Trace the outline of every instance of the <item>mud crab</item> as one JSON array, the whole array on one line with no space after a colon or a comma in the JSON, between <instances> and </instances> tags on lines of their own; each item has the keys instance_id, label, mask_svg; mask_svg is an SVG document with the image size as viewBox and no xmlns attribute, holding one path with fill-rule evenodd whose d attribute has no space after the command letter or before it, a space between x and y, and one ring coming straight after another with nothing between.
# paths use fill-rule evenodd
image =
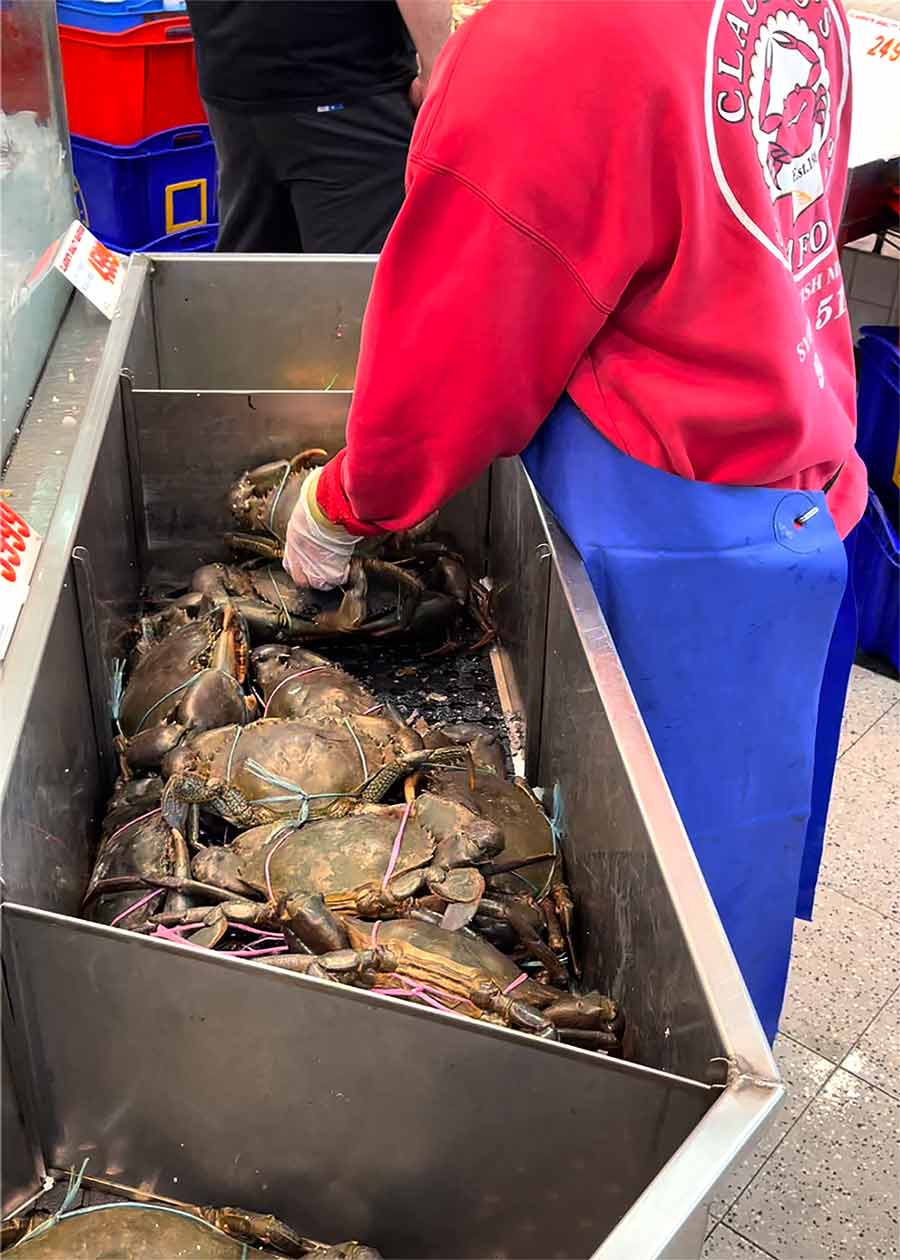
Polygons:
<instances>
[{"instance_id":1,"label":"mud crab","mask_svg":"<svg viewBox=\"0 0 900 1260\"><path fill-rule=\"evenodd\" d=\"M382 708L374 695L352 676L325 658L303 648L285 648L270 643L255 649L251 657L252 679L263 705L262 717L290 717L314 720L358 715L363 716Z\"/></svg>"},{"instance_id":2,"label":"mud crab","mask_svg":"<svg viewBox=\"0 0 900 1260\"><path fill-rule=\"evenodd\" d=\"M255 633L286 641L350 633L376 635L408 633L420 637L447 631L463 611L467 611L483 633L473 650L494 638L487 590L470 578L462 558L443 541L427 538L435 519L430 518L413 529L363 540L358 546L344 593L288 590L283 574L271 564L256 568L231 565L205 566L194 575L193 588L218 598L235 598ZM245 471L231 489L228 502L240 530L226 534L226 543L234 550L272 561L281 560L288 521L307 473L328 456L321 450L307 450L293 457Z\"/></svg>"},{"instance_id":3,"label":"mud crab","mask_svg":"<svg viewBox=\"0 0 900 1260\"><path fill-rule=\"evenodd\" d=\"M180 820L179 807L197 804L243 829L291 817L301 821L326 813L347 812L353 801L379 801L394 784L417 769L432 764L468 762L468 748L425 749L418 734L391 717L370 715L314 723L292 718L264 718L244 726L231 725L193 735L165 759L162 767L167 780L163 801L168 818Z\"/></svg>"},{"instance_id":4,"label":"mud crab","mask_svg":"<svg viewBox=\"0 0 900 1260\"><path fill-rule=\"evenodd\" d=\"M324 818L299 827L291 822L270 824L244 832L228 845L203 848L193 857L192 874L198 882L232 890L236 898L206 911L198 908L183 915L162 914L152 921L164 923L202 923L219 931L202 936L202 944L215 945L232 922L279 929L283 900L299 892L321 892L330 908L370 918L399 918L421 905L444 908L450 902L477 905L485 890L485 864L502 852L499 829L464 808L426 793L412 805L363 805L344 818ZM245 900L256 895L269 896L263 905Z\"/></svg>"},{"instance_id":5,"label":"mud crab","mask_svg":"<svg viewBox=\"0 0 900 1260\"><path fill-rule=\"evenodd\" d=\"M303 1238L274 1217L228 1207L216 1208L129 1202L125 1201L52 1214L38 1211L27 1217L13 1218L3 1224L2 1249L40 1260L95 1260L101 1256L128 1257L132 1260L222 1260L258 1257L270 1260L287 1257L313 1257L317 1260L381 1260L377 1252L357 1242L330 1245Z\"/></svg>"},{"instance_id":6,"label":"mud crab","mask_svg":"<svg viewBox=\"0 0 900 1260\"><path fill-rule=\"evenodd\" d=\"M508 866L499 829L464 806L427 792L414 800L409 791L406 805L364 805L342 819L321 819L300 828L291 823L276 823L244 832L229 845L204 848L192 858L192 875L200 883L231 890L238 899L209 908L153 916L152 924L203 924L208 930L191 942L214 947L232 924L277 930L291 918L284 906L299 893L320 893L329 910L366 919L410 917L423 910L437 912L448 925L458 929L474 918L477 925L492 924L506 928L516 950L537 960L553 983L566 985L569 973L543 939L546 918L530 896L502 883ZM264 905L245 900L257 894L269 897Z\"/></svg>"},{"instance_id":7,"label":"mud crab","mask_svg":"<svg viewBox=\"0 0 900 1260\"><path fill-rule=\"evenodd\" d=\"M121 755L130 768L152 769L190 733L236 722L242 723L254 715L254 702L246 697L243 690L249 659L249 644L244 623L232 607L226 604L174 629L161 640L141 652L117 708Z\"/></svg>"},{"instance_id":8,"label":"mud crab","mask_svg":"<svg viewBox=\"0 0 900 1260\"><path fill-rule=\"evenodd\" d=\"M506 1025L549 1039L559 1039L615 1054L621 1053L624 1018L615 1001L596 992L581 995L567 994L527 976L513 960L473 933L447 930L431 922L409 919L373 923L332 913L319 895L289 902L290 930L313 954L289 953L263 960L265 965L378 990L383 994L417 1000L434 1007Z\"/></svg>"},{"instance_id":9,"label":"mud crab","mask_svg":"<svg viewBox=\"0 0 900 1260\"><path fill-rule=\"evenodd\" d=\"M135 900L134 888L142 881L156 879L182 881L190 876L190 854L183 838L172 830L163 819L161 805L162 782L157 776L145 779L118 782L109 803L103 826L100 844L84 900L85 915L95 921L134 930L145 924L153 910L164 908L172 912L184 911L188 903L181 893L161 887Z\"/></svg>"},{"instance_id":10,"label":"mud crab","mask_svg":"<svg viewBox=\"0 0 900 1260\"><path fill-rule=\"evenodd\" d=\"M551 948L558 954L566 953L576 977L581 972L572 941L574 909L573 899L562 875L562 861L552 823L528 783L523 779L508 780L483 769L477 769L473 775L461 775L450 769L440 768L429 772L429 781L434 791L465 806L498 826L504 841L504 858L512 866L517 860L522 865L496 881L496 887L506 893L530 896L543 912ZM473 923L500 946L508 948L512 945L502 923L481 917Z\"/></svg>"},{"instance_id":11,"label":"mud crab","mask_svg":"<svg viewBox=\"0 0 900 1260\"><path fill-rule=\"evenodd\" d=\"M473 763L476 768L492 773L502 779L506 778L506 759L502 742L496 733L480 723L461 721L441 724L430 728L416 725L426 747L442 747L452 744L467 746L471 754Z\"/></svg>"}]
</instances>

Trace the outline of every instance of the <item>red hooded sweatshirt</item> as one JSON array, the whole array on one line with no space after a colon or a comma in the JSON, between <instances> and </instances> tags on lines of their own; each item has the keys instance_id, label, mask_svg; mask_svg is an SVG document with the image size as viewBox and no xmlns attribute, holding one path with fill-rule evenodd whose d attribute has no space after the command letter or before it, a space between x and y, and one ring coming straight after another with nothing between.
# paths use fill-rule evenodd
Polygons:
<instances>
[{"instance_id":1,"label":"red hooded sweatshirt","mask_svg":"<svg viewBox=\"0 0 900 1260\"><path fill-rule=\"evenodd\" d=\"M854 450L855 394L851 338L836 240L845 189L850 113L848 34L840 0L493 0L446 45L415 130L408 165L406 199L380 257L365 318L346 448L328 464L317 486L321 509L352 532L367 534L414 524L478 476L494 458L522 451L565 389L606 438L636 459L685 478L724 484L820 489L839 471L828 500L842 536L860 519L866 496L865 470Z\"/></svg>"}]
</instances>

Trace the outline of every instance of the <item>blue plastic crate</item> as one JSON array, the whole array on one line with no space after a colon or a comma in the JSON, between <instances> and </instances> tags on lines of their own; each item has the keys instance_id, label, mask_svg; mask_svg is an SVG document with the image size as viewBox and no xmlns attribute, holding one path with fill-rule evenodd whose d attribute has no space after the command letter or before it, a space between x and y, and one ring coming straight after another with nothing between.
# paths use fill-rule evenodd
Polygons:
<instances>
[{"instance_id":1,"label":"blue plastic crate","mask_svg":"<svg viewBox=\"0 0 900 1260\"><path fill-rule=\"evenodd\" d=\"M900 352L898 348L898 326L864 326L860 331L859 353L860 361L858 403L857 449L867 468L869 485L876 493L893 521L897 521L900 510Z\"/></svg>"},{"instance_id":2,"label":"blue plastic crate","mask_svg":"<svg viewBox=\"0 0 900 1260\"><path fill-rule=\"evenodd\" d=\"M109 33L114 33L130 29L147 20L153 20L172 14L184 13L186 9L185 0L57 0L58 20L60 24Z\"/></svg>"},{"instance_id":3,"label":"blue plastic crate","mask_svg":"<svg viewBox=\"0 0 900 1260\"><path fill-rule=\"evenodd\" d=\"M854 587L858 616L858 647L861 652L886 660L900 672L900 546L897 533L875 493L870 490L866 512L852 536L851 549Z\"/></svg>"},{"instance_id":4,"label":"blue plastic crate","mask_svg":"<svg viewBox=\"0 0 900 1260\"><path fill-rule=\"evenodd\" d=\"M132 249L126 249L111 240L99 237L108 247L124 254L138 253L193 252L212 252L216 246L219 226L217 222L200 227L190 228L143 244Z\"/></svg>"},{"instance_id":5,"label":"blue plastic crate","mask_svg":"<svg viewBox=\"0 0 900 1260\"><path fill-rule=\"evenodd\" d=\"M197 125L160 133L131 146L114 146L76 136L71 136L74 171L84 219L92 232L117 250L132 251L168 235L206 226L217 221L216 170L215 149L207 126Z\"/></svg>"},{"instance_id":6,"label":"blue plastic crate","mask_svg":"<svg viewBox=\"0 0 900 1260\"><path fill-rule=\"evenodd\" d=\"M192 228L145 244L140 249L132 252L152 253L175 252L210 252L215 249L218 233L218 223L213 223L202 227Z\"/></svg>"}]
</instances>

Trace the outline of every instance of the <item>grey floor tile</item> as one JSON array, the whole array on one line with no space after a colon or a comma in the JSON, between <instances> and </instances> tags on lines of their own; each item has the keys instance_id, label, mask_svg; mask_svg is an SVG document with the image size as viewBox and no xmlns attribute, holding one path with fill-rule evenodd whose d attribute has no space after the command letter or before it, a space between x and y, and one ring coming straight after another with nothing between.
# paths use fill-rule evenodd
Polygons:
<instances>
[{"instance_id":1,"label":"grey floor tile","mask_svg":"<svg viewBox=\"0 0 900 1260\"><path fill-rule=\"evenodd\" d=\"M867 326L886 326L889 318L889 308L870 303L855 300L851 297L848 301L848 309L851 321L851 326L854 338L858 337L861 329Z\"/></svg>"},{"instance_id":2,"label":"grey floor tile","mask_svg":"<svg viewBox=\"0 0 900 1260\"><path fill-rule=\"evenodd\" d=\"M870 1260L899 1256L896 1181L900 1103L841 1069L833 1075L726 1218L727 1224L774 1256L792 1260Z\"/></svg>"},{"instance_id":3,"label":"grey floor tile","mask_svg":"<svg viewBox=\"0 0 900 1260\"><path fill-rule=\"evenodd\" d=\"M746 1240L724 1225L718 1225L707 1239L702 1254L702 1260L763 1260L768 1254Z\"/></svg>"},{"instance_id":4,"label":"grey floor tile","mask_svg":"<svg viewBox=\"0 0 900 1260\"><path fill-rule=\"evenodd\" d=\"M710 1206L711 1219L720 1219L749 1182L795 1122L816 1093L835 1069L834 1064L783 1035L778 1035L774 1045L774 1053L786 1087L786 1096L781 1108L755 1148L734 1170Z\"/></svg>"},{"instance_id":5,"label":"grey floor tile","mask_svg":"<svg viewBox=\"0 0 900 1260\"><path fill-rule=\"evenodd\" d=\"M900 1100L900 990L898 990L865 1032L857 1044L846 1057L843 1066L858 1076L890 1093Z\"/></svg>"},{"instance_id":6,"label":"grey floor tile","mask_svg":"<svg viewBox=\"0 0 900 1260\"><path fill-rule=\"evenodd\" d=\"M900 698L900 682L854 665L851 675L841 734L839 751L844 752L873 726Z\"/></svg>"},{"instance_id":7,"label":"grey floor tile","mask_svg":"<svg viewBox=\"0 0 900 1260\"><path fill-rule=\"evenodd\" d=\"M890 783L900 784L900 703L893 706L851 747L842 755L841 762L849 766L855 766Z\"/></svg>"},{"instance_id":8,"label":"grey floor tile","mask_svg":"<svg viewBox=\"0 0 900 1260\"><path fill-rule=\"evenodd\" d=\"M796 923L790 981L780 1031L836 1063L840 1062L900 983L900 923L862 905L826 886L820 886L816 899L814 922Z\"/></svg>"},{"instance_id":9,"label":"grey floor tile","mask_svg":"<svg viewBox=\"0 0 900 1260\"><path fill-rule=\"evenodd\" d=\"M900 776L896 785L861 768L843 758L838 765L832 795L820 878L824 884L869 907L900 921Z\"/></svg>"},{"instance_id":10,"label":"grey floor tile","mask_svg":"<svg viewBox=\"0 0 900 1260\"><path fill-rule=\"evenodd\" d=\"M860 300L891 308L898 281L896 261L882 254L858 254L851 292L854 297Z\"/></svg>"}]
</instances>

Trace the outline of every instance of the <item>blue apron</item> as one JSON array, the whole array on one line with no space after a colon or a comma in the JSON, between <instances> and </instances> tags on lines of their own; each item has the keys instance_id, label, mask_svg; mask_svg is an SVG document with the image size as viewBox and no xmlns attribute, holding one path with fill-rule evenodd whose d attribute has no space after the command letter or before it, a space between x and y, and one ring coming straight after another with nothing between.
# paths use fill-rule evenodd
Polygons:
<instances>
[{"instance_id":1,"label":"blue apron","mask_svg":"<svg viewBox=\"0 0 900 1260\"><path fill-rule=\"evenodd\" d=\"M684 480L636 461L605 440L567 396L561 399L523 455L529 473L583 559L663 769L765 1031L774 1039L785 992L795 913L810 906L817 868L853 644L844 638L832 649L832 635L847 583L846 555L822 493L723 486ZM821 743L822 767L815 818L811 816L817 743ZM823 678L831 651L830 685L823 691Z\"/></svg>"}]
</instances>

